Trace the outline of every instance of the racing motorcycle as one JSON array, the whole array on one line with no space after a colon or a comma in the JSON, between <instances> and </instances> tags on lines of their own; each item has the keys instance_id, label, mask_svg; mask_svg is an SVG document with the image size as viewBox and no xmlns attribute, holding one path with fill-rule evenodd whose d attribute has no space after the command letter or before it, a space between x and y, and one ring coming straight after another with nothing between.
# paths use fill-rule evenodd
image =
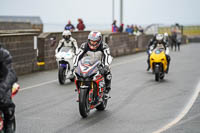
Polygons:
<instances>
[{"instance_id":1,"label":"racing motorcycle","mask_svg":"<svg viewBox=\"0 0 200 133\"><path fill-rule=\"evenodd\" d=\"M5 131L4 126L4 115L3 110L2 112L0 108L0 133L5 133L5 132L4 129ZM15 83L14 84L12 88L12 93L11 98L12 98L16 95L20 88L19 84ZM13 127L15 130L16 127L15 123L14 123Z\"/></svg>"},{"instance_id":2,"label":"racing motorcycle","mask_svg":"<svg viewBox=\"0 0 200 133\"><path fill-rule=\"evenodd\" d=\"M158 43L158 45L153 51L150 56L150 66L152 70L155 75L155 81L159 81L163 79L164 79L165 74L167 69L167 61L165 53L165 51L164 47L161 46L163 45L159 45Z\"/></svg>"},{"instance_id":3,"label":"racing motorcycle","mask_svg":"<svg viewBox=\"0 0 200 133\"><path fill-rule=\"evenodd\" d=\"M102 68L101 61L95 59L89 56L85 56L82 60L79 61L78 66L75 70L75 77L76 90L78 93L79 110L80 114L83 118L86 118L91 110L95 108L98 110L104 110L106 107L108 98L106 98L105 93L105 80L103 74L100 74L103 72L100 72L100 68Z\"/></svg>"},{"instance_id":4,"label":"racing motorcycle","mask_svg":"<svg viewBox=\"0 0 200 133\"><path fill-rule=\"evenodd\" d=\"M62 47L59 52L55 55L58 66L58 78L59 82L61 85L64 84L67 79L69 79L72 83L74 80L74 76L72 72L73 66L73 59L75 54L74 53L72 48L68 47Z\"/></svg>"}]
</instances>

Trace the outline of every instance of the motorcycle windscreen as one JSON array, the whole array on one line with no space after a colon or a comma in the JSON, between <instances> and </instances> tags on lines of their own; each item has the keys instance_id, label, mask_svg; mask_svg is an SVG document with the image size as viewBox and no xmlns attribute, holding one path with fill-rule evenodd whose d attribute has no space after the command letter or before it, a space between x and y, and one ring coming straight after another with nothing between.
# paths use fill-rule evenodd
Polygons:
<instances>
[{"instance_id":1,"label":"motorcycle windscreen","mask_svg":"<svg viewBox=\"0 0 200 133\"><path fill-rule=\"evenodd\" d=\"M62 47L59 52L63 52L67 53L71 48L72 47Z\"/></svg>"},{"instance_id":2,"label":"motorcycle windscreen","mask_svg":"<svg viewBox=\"0 0 200 133\"><path fill-rule=\"evenodd\" d=\"M98 68L97 67L100 63L100 61L96 60L95 59L88 56L84 57L79 63L78 68L78 74L84 77L84 78L89 77L93 74L97 72Z\"/></svg>"}]
</instances>

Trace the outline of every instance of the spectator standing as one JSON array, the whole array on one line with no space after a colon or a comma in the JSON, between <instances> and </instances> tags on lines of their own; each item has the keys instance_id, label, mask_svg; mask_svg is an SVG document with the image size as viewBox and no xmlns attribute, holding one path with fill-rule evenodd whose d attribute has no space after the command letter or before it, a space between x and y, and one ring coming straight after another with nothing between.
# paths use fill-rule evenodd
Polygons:
<instances>
[{"instance_id":1,"label":"spectator standing","mask_svg":"<svg viewBox=\"0 0 200 133\"><path fill-rule=\"evenodd\" d=\"M134 28L133 23L130 27L132 30L132 35L134 32Z\"/></svg>"},{"instance_id":2,"label":"spectator standing","mask_svg":"<svg viewBox=\"0 0 200 133\"><path fill-rule=\"evenodd\" d=\"M78 20L77 29L80 31L82 31L86 28L83 22L83 20L79 18Z\"/></svg>"},{"instance_id":3,"label":"spectator standing","mask_svg":"<svg viewBox=\"0 0 200 133\"><path fill-rule=\"evenodd\" d=\"M124 24L121 24L119 28L118 32L123 32L124 28Z\"/></svg>"},{"instance_id":4,"label":"spectator standing","mask_svg":"<svg viewBox=\"0 0 200 133\"><path fill-rule=\"evenodd\" d=\"M112 32L118 32L118 28L116 24L117 21L115 19L112 24Z\"/></svg>"},{"instance_id":5,"label":"spectator standing","mask_svg":"<svg viewBox=\"0 0 200 133\"><path fill-rule=\"evenodd\" d=\"M133 32L133 30L128 24L125 31L129 34L131 35Z\"/></svg>"},{"instance_id":6,"label":"spectator standing","mask_svg":"<svg viewBox=\"0 0 200 133\"><path fill-rule=\"evenodd\" d=\"M75 28L74 25L72 25L70 20L69 20L67 25L65 26L65 30L70 30L70 32L73 32Z\"/></svg>"}]
</instances>

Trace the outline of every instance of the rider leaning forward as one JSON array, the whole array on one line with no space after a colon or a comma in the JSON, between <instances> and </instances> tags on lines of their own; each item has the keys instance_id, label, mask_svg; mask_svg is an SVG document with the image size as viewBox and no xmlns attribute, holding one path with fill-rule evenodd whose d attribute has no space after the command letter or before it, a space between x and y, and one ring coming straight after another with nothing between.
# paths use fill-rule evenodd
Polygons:
<instances>
[{"instance_id":1,"label":"rider leaning forward","mask_svg":"<svg viewBox=\"0 0 200 133\"><path fill-rule=\"evenodd\" d=\"M109 93L111 89L111 81L112 77L110 69L111 61L112 63L112 58L110 54L110 50L108 46L109 45L104 42L103 43L102 33L93 31L89 33L88 37L88 41L82 44L78 53L77 54L76 58L74 60L74 66L77 67L78 65L78 61L82 59L85 54L89 55L92 54L92 55L97 54L101 54L101 58L102 64L103 65L102 70L101 70L104 75L106 84L106 96L109 96Z\"/></svg>"},{"instance_id":2,"label":"rider leaning forward","mask_svg":"<svg viewBox=\"0 0 200 133\"><path fill-rule=\"evenodd\" d=\"M147 62L148 66L147 71L149 71L150 67L150 55L152 52L157 46L159 44L163 45L164 49L165 49L165 53L167 60L167 68L166 72L167 74L169 70L170 60L169 51L169 47L168 40L167 42L164 38L164 35L162 34L156 34L150 41L148 45L147 54L148 52L148 57Z\"/></svg>"}]
</instances>

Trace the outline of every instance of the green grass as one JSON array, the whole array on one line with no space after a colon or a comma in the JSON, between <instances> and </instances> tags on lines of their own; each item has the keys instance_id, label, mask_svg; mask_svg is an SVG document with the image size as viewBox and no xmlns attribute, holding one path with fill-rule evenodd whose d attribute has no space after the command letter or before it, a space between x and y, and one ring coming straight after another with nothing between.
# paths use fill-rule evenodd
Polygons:
<instances>
[{"instance_id":1,"label":"green grass","mask_svg":"<svg viewBox=\"0 0 200 133\"><path fill-rule=\"evenodd\" d=\"M195 35L200 35L200 26L184 26L183 29L183 34L186 35L190 35L188 36ZM159 27L158 31L159 33L163 33L168 32L166 33L171 34L171 28L169 27Z\"/></svg>"}]
</instances>

